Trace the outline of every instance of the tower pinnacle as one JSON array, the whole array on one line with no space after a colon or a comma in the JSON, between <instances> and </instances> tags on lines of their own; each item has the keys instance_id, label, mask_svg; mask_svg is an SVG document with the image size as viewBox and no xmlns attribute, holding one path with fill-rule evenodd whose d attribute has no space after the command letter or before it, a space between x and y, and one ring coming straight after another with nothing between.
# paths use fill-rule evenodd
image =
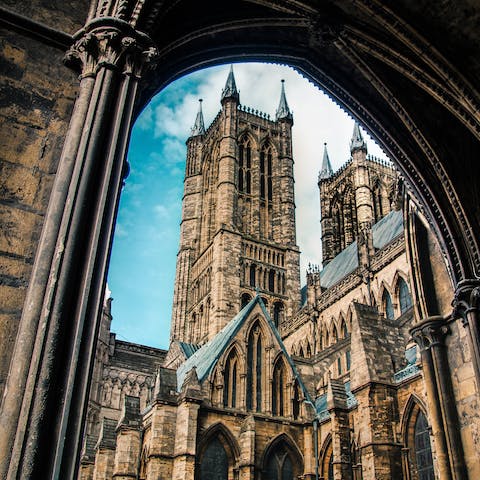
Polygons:
<instances>
[{"instance_id":1,"label":"tower pinnacle","mask_svg":"<svg viewBox=\"0 0 480 480\"><path fill-rule=\"evenodd\" d=\"M222 91L221 99L222 103L226 98L231 98L239 102L239 93L237 89L233 69L233 65L231 65L230 69L225 86L225 87Z\"/></svg>"},{"instance_id":2,"label":"tower pinnacle","mask_svg":"<svg viewBox=\"0 0 480 480\"><path fill-rule=\"evenodd\" d=\"M327 144L325 141L324 145L324 149L322 165L319 175L319 180L322 180L330 178L332 176L333 172L330 161L327 149Z\"/></svg>"},{"instance_id":3,"label":"tower pinnacle","mask_svg":"<svg viewBox=\"0 0 480 480\"><path fill-rule=\"evenodd\" d=\"M199 110L198 110L196 118L195 123L191 131L191 137L195 136L204 135L205 133L204 121L203 117L202 106L202 99L199 99Z\"/></svg>"},{"instance_id":4,"label":"tower pinnacle","mask_svg":"<svg viewBox=\"0 0 480 480\"><path fill-rule=\"evenodd\" d=\"M284 84L285 81L282 78L281 83L282 83L280 100L278 108L276 112L276 120L283 119L287 119L292 120L293 118L292 113L290 112L288 104L286 98Z\"/></svg>"},{"instance_id":5,"label":"tower pinnacle","mask_svg":"<svg viewBox=\"0 0 480 480\"><path fill-rule=\"evenodd\" d=\"M352 137L350 144L350 150L352 155L355 151L362 150L366 153L367 151L367 146L365 141L364 140L360 130L359 125L357 121L355 121L354 126Z\"/></svg>"}]
</instances>

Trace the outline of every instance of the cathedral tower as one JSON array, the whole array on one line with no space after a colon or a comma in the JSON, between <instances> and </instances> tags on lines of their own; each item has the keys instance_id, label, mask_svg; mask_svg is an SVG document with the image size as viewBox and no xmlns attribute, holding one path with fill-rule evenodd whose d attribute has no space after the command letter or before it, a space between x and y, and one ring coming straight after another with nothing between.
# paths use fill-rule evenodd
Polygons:
<instances>
[{"instance_id":1,"label":"cathedral tower","mask_svg":"<svg viewBox=\"0 0 480 480\"><path fill-rule=\"evenodd\" d=\"M221 330L255 294L258 290L277 325L298 310L300 302L299 251L296 244L292 141L293 118L287 102L283 80L275 121L263 113L241 105L232 68L221 95L222 108L210 126L205 130L201 105L190 137L187 141L187 155L179 252L178 256L172 318L171 339L194 344L204 343Z\"/></svg>"},{"instance_id":2,"label":"cathedral tower","mask_svg":"<svg viewBox=\"0 0 480 480\"><path fill-rule=\"evenodd\" d=\"M355 122L350 145L351 159L339 170L334 174L325 143L322 165L319 175L318 185L320 190L322 245L322 254L324 266L350 244L357 240L362 232L367 235L372 225L377 222L392 210L392 198L396 177L396 172L388 163L380 159L367 155L367 146L357 122Z\"/></svg>"}]
</instances>

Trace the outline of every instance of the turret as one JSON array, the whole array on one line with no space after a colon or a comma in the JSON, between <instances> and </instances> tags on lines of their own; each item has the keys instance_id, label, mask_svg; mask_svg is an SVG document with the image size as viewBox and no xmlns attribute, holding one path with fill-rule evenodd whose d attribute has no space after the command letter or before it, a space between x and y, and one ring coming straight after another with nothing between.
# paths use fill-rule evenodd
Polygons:
<instances>
[{"instance_id":1,"label":"turret","mask_svg":"<svg viewBox=\"0 0 480 480\"><path fill-rule=\"evenodd\" d=\"M224 90L223 88L221 96L221 100L222 106L226 100L233 100L237 103L239 103L239 93L237 89L233 71L233 66L231 66Z\"/></svg>"},{"instance_id":2,"label":"turret","mask_svg":"<svg viewBox=\"0 0 480 480\"><path fill-rule=\"evenodd\" d=\"M276 112L276 121L283 120L289 120L293 124L293 116L289 108L286 98L284 83L285 82L282 78L281 83L282 83L281 88L281 93L279 105Z\"/></svg>"},{"instance_id":3,"label":"turret","mask_svg":"<svg viewBox=\"0 0 480 480\"><path fill-rule=\"evenodd\" d=\"M327 143L324 143L324 150L323 155L322 166L319 175L319 181L330 178L333 174L333 170L330 161L327 149Z\"/></svg>"}]
</instances>

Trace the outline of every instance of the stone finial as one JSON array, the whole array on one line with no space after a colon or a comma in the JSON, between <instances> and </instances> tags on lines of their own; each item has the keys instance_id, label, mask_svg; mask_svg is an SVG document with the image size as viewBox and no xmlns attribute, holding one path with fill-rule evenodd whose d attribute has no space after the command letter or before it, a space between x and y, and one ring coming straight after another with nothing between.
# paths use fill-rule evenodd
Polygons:
<instances>
[{"instance_id":1,"label":"stone finial","mask_svg":"<svg viewBox=\"0 0 480 480\"><path fill-rule=\"evenodd\" d=\"M322 166L319 175L319 180L324 180L330 178L333 174L333 170L330 161L327 149L327 143L324 143L324 151L323 155Z\"/></svg>"},{"instance_id":2,"label":"stone finial","mask_svg":"<svg viewBox=\"0 0 480 480\"><path fill-rule=\"evenodd\" d=\"M233 65L231 65L230 69L224 89L222 91L221 98L222 104L225 99L232 99L239 103L239 93L237 89L233 69Z\"/></svg>"},{"instance_id":3,"label":"stone finial","mask_svg":"<svg viewBox=\"0 0 480 480\"><path fill-rule=\"evenodd\" d=\"M281 93L279 105L276 112L276 120L286 119L291 120L293 119L293 115L290 111L286 98L284 83L285 82L282 78L281 83Z\"/></svg>"},{"instance_id":4,"label":"stone finial","mask_svg":"<svg viewBox=\"0 0 480 480\"><path fill-rule=\"evenodd\" d=\"M354 126L352 137L350 144L350 149L352 156L354 152L359 151L363 151L367 154L367 147L366 142L365 142L361 133L359 125L357 121L355 121Z\"/></svg>"}]
</instances>

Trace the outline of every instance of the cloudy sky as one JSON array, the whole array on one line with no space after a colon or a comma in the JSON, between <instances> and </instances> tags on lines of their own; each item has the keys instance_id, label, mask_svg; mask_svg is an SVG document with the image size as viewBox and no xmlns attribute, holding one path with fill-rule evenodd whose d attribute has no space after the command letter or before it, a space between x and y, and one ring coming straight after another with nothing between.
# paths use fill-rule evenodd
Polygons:
<instances>
[{"instance_id":1,"label":"cloudy sky","mask_svg":"<svg viewBox=\"0 0 480 480\"><path fill-rule=\"evenodd\" d=\"M184 77L171 84L155 97L136 122L132 135L128 157L131 169L123 190L114 241L108 281L113 299L112 308L113 318L112 329L120 339L162 348L168 348L175 265L178 243L186 148L185 142L193 125L198 107L198 99L202 98L205 126L209 125L220 109L220 95L226 80L230 66L224 65L203 70ZM319 209L317 179L323 155L323 145L326 141L333 169L340 167L349 157L349 143L353 128L353 120L323 93L291 68L281 66L250 63L233 65L241 103L269 114L274 118L280 95L281 79L285 79L287 99L294 116L293 139L297 225L297 242L302 252L300 265L303 272L308 262L321 264ZM387 157L364 132L370 154L384 158Z\"/></svg>"}]
</instances>

